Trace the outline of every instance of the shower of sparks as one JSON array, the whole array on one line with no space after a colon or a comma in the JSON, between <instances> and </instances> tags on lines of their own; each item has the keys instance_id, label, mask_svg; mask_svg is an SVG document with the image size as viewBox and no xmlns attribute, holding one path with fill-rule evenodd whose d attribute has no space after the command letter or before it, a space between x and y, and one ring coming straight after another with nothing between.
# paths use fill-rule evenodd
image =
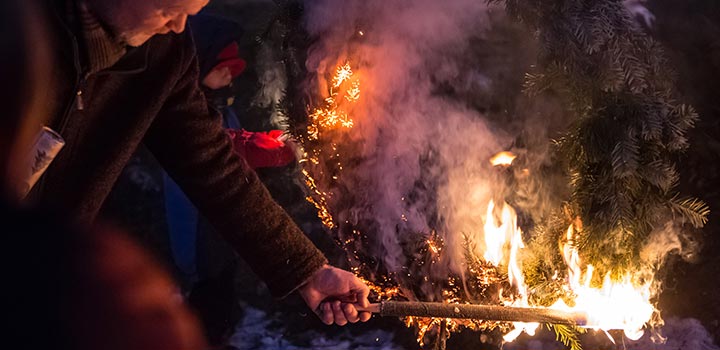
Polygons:
<instances>
[{"instance_id":1,"label":"shower of sparks","mask_svg":"<svg viewBox=\"0 0 720 350\"><path fill-rule=\"evenodd\" d=\"M358 270L357 268L351 269L359 278L362 281L367 285L378 301L382 301L391 300L397 297L401 294L399 287L394 287L386 288L388 287L383 287L367 279L360 275Z\"/></svg>"},{"instance_id":2,"label":"shower of sparks","mask_svg":"<svg viewBox=\"0 0 720 350\"><path fill-rule=\"evenodd\" d=\"M306 169L303 169L302 172L305 177L306 184L315 196L307 196L306 200L315 206L318 211L318 216L323 224L329 229L333 229L335 226L334 220L331 214L327 204L327 193L320 191L314 179Z\"/></svg>"},{"instance_id":3,"label":"shower of sparks","mask_svg":"<svg viewBox=\"0 0 720 350\"><path fill-rule=\"evenodd\" d=\"M324 93L328 95L324 99L324 106L320 107L315 107L309 114L310 125L308 127L308 137L312 140L319 140L321 131L339 128L351 129L355 124L348 110L352 108L352 105L359 101L361 94L361 87L359 78L356 77L349 62L338 66L330 82L330 89Z\"/></svg>"},{"instance_id":4,"label":"shower of sparks","mask_svg":"<svg viewBox=\"0 0 720 350\"><path fill-rule=\"evenodd\" d=\"M350 104L357 103L360 98L360 81L356 78L349 61L338 67L331 81L330 87L324 100L324 106L314 108L309 115L309 123L306 137L300 137L304 140L319 141L323 131L335 129L339 127L347 129L353 128L354 122L352 118L348 113L344 101ZM311 192L306 198L318 211L318 215L322 222L329 230L337 227L327 204L328 193L320 190L313 175L305 168L303 174L307 185ZM340 158L336 145L332 145L333 154L325 157L318 148L311 157L305 156L304 162L308 162L313 165L320 165L321 160ZM338 172L342 171L342 162L338 161L335 171ZM343 93L344 99L338 100L338 96ZM333 179L338 181L338 175L333 175Z\"/></svg>"},{"instance_id":5,"label":"shower of sparks","mask_svg":"<svg viewBox=\"0 0 720 350\"><path fill-rule=\"evenodd\" d=\"M360 99L360 85L359 81L356 81L352 83L351 87L347 92L345 96L345 99L350 102L354 102Z\"/></svg>"}]
</instances>

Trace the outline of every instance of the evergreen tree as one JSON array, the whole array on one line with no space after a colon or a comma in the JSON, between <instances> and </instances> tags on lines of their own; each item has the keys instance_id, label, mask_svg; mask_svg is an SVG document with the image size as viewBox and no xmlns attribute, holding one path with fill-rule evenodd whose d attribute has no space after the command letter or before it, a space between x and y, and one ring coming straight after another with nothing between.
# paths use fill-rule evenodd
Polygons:
<instances>
[{"instance_id":1,"label":"evergreen tree","mask_svg":"<svg viewBox=\"0 0 720 350\"><path fill-rule=\"evenodd\" d=\"M541 47L537 67L526 76L525 90L531 97L551 92L560 95L576 118L569 131L556 141L556 158L566 169L572 193L565 206L539 225L535 233L535 244L557 252L557 242L563 239L568 226L579 216L585 229L574 238L585 261L605 270L622 271L639 262L639 249L653 229L669 220L698 227L705 225L708 209L704 203L696 199L682 197L676 190L678 174L674 160L688 148L687 132L698 118L693 108L677 102L673 76L660 45L645 33L638 21L627 11L622 0L571 0L553 1L531 0L505 0L505 6L509 14L525 24L537 37Z\"/></svg>"}]
</instances>

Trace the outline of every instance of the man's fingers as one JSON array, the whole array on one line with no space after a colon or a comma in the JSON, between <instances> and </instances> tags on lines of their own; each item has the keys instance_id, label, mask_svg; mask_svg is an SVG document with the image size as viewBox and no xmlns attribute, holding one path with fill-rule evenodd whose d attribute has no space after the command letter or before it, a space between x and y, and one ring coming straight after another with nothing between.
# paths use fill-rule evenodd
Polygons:
<instances>
[{"instance_id":1,"label":"man's fingers","mask_svg":"<svg viewBox=\"0 0 720 350\"><path fill-rule=\"evenodd\" d=\"M367 322L372 316L373 315L369 312L361 312L358 314L360 322Z\"/></svg>"},{"instance_id":2,"label":"man's fingers","mask_svg":"<svg viewBox=\"0 0 720 350\"><path fill-rule=\"evenodd\" d=\"M325 302L320 304L319 309L319 316L322 322L326 324L327 325L332 325L334 317L332 308L329 302Z\"/></svg>"},{"instance_id":3,"label":"man's fingers","mask_svg":"<svg viewBox=\"0 0 720 350\"><path fill-rule=\"evenodd\" d=\"M359 289L355 292L356 298L356 302L360 307L365 308L369 307L369 303L370 304L368 299L369 295L369 289L368 287L363 285L363 287Z\"/></svg>"},{"instance_id":4,"label":"man's fingers","mask_svg":"<svg viewBox=\"0 0 720 350\"><path fill-rule=\"evenodd\" d=\"M342 309L341 302L339 301L333 301L331 303L334 319L334 323L340 326L344 326L348 322L347 319L344 314Z\"/></svg>"},{"instance_id":5,"label":"man's fingers","mask_svg":"<svg viewBox=\"0 0 720 350\"><path fill-rule=\"evenodd\" d=\"M351 323L355 323L359 321L358 311L357 310L353 304L352 304L347 303L342 305L343 313L347 320Z\"/></svg>"}]
</instances>

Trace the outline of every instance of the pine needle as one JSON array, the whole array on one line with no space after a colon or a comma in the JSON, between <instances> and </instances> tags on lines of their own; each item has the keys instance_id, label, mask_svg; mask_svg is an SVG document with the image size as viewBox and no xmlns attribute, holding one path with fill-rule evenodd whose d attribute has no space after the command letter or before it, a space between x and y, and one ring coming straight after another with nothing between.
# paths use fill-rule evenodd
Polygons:
<instances>
[{"instance_id":1,"label":"pine needle","mask_svg":"<svg viewBox=\"0 0 720 350\"><path fill-rule=\"evenodd\" d=\"M547 329L554 331L556 337L556 341L560 341L564 345L569 347L569 350L583 350L582 345L579 339L579 334L587 332L583 328L566 325L547 324Z\"/></svg>"}]
</instances>

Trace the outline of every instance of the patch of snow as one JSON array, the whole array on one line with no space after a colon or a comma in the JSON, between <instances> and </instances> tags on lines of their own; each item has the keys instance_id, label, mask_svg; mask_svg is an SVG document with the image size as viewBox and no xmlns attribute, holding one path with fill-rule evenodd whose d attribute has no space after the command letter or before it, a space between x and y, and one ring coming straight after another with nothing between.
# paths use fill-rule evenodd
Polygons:
<instances>
[{"instance_id":1,"label":"patch of snow","mask_svg":"<svg viewBox=\"0 0 720 350\"><path fill-rule=\"evenodd\" d=\"M302 334L303 338L310 339L309 344L294 344L287 336L287 331L280 314L270 315L263 311L247 306L244 310L244 317L237 327L229 343L234 349L241 350L271 349L278 350L394 350L402 348L393 342L394 337L392 333L378 329L366 332L360 335L353 335L347 328L336 335L331 336L312 330L308 330Z\"/></svg>"}]
</instances>

